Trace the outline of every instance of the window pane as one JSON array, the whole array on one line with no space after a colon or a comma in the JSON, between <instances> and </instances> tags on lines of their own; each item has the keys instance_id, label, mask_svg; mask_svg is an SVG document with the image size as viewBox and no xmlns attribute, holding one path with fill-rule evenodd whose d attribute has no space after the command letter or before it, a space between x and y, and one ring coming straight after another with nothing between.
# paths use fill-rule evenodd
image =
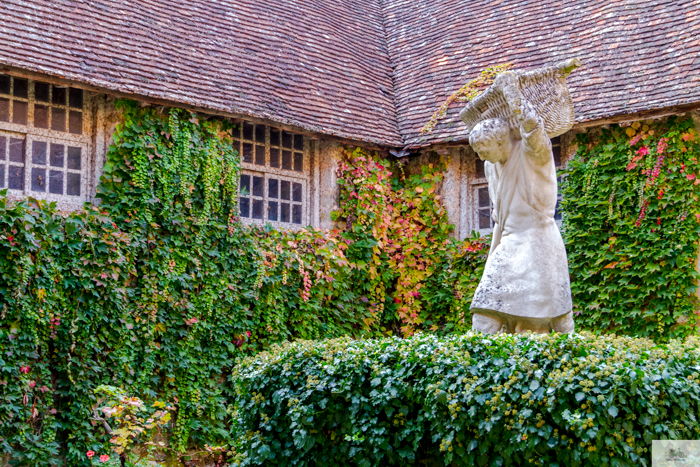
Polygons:
<instances>
[{"instance_id":1,"label":"window pane","mask_svg":"<svg viewBox=\"0 0 700 467\"><path fill-rule=\"evenodd\" d=\"M485 174L484 161L478 158L478 156L477 155L475 164L476 170L476 176L479 178L485 178Z\"/></svg>"},{"instance_id":2,"label":"window pane","mask_svg":"<svg viewBox=\"0 0 700 467\"><path fill-rule=\"evenodd\" d=\"M8 188L18 190L24 190L24 167L8 166Z\"/></svg>"},{"instance_id":3,"label":"window pane","mask_svg":"<svg viewBox=\"0 0 700 467\"><path fill-rule=\"evenodd\" d=\"M246 218L250 217L250 203L248 198L240 198L239 201L239 205L241 217L246 217Z\"/></svg>"},{"instance_id":4,"label":"window pane","mask_svg":"<svg viewBox=\"0 0 700 467\"><path fill-rule=\"evenodd\" d=\"M278 199L279 195L279 181L276 179L268 179L268 198Z\"/></svg>"},{"instance_id":5,"label":"window pane","mask_svg":"<svg viewBox=\"0 0 700 467\"><path fill-rule=\"evenodd\" d=\"M66 191L67 195L76 196L80 196L80 190L81 174L77 173L67 173L67 187Z\"/></svg>"},{"instance_id":6,"label":"window pane","mask_svg":"<svg viewBox=\"0 0 700 467\"><path fill-rule=\"evenodd\" d=\"M491 228L491 226L490 209L481 209L477 212L479 212L479 229L486 229Z\"/></svg>"},{"instance_id":7,"label":"window pane","mask_svg":"<svg viewBox=\"0 0 700 467\"><path fill-rule=\"evenodd\" d=\"M66 131L66 113L65 109L53 107L51 109L51 129L58 131Z\"/></svg>"},{"instance_id":8,"label":"window pane","mask_svg":"<svg viewBox=\"0 0 700 467\"><path fill-rule=\"evenodd\" d=\"M302 185L299 183L293 183L292 186L292 200L296 202L301 202L302 200Z\"/></svg>"},{"instance_id":9,"label":"window pane","mask_svg":"<svg viewBox=\"0 0 700 467\"><path fill-rule=\"evenodd\" d=\"M286 200L290 200L290 182L288 181L282 180L281 183L281 199Z\"/></svg>"},{"instance_id":10,"label":"window pane","mask_svg":"<svg viewBox=\"0 0 700 467\"><path fill-rule=\"evenodd\" d=\"M265 148L264 146L256 145L255 150L256 150L255 159L255 164L264 166L265 164Z\"/></svg>"},{"instance_id":11,"label":"window pane","mask_svg":"<svg viewBox=\"0 0 700 467\"><path fill-rule=\"evenodd\" d=\"M46 191L46 168L39 168L33 167L31 173L32 177L31 182L31 187L32 191L41 192Z\"/></svg>"},{"instance_id":12,"label":"window pane","mask_svg":"<svg viewBox=\"0 0 700 467\"><path fill-rule=\"evenodd\" d=\"M10 116L10 100L5 98L0 98L0 121L9 122Z\"/></svg>"},{"instance_id":13,"label":"window pane","mask_svg":"<svg viewBox=\"0 0 700 467\"><path fill-rule=\"evenodd\" d=\"M253 196L262 197L264 196L263 192L264 188L264 181L263 177L259 177L255 176L253 178L253 188L252 192Z\"/></svg>"},{"instance_id":14,"label":"window pane","mask_svg":"<svg viewBox=\"0 0 700 467\"><path fill-rule=\"evenodd\" d=\"M34 127L48 129L49 125L49 110L47 106L41 105L34 105Z\"/></svg>"},{"instance_id":15,"label":"window pane","mask_svg":"<svg viewBox=\"0 0 700 467\"><path fill-rule=\"evenodd\" d=\"M69 88L69 106L76 108L83 108L83 90L79 89Z\"/></svg>"},{"instance_id":16,"label":"window pane","mask_svg":"<svg viewBox=\"0 0 700 467\"><path fill-rule=\"evenodd\" d=\"M286 148L292 148L292 140L293 136L292 134L285 131L283 131L282 134L282 146Z\"/></svg>"},{"instance_id":17,"label":"window pane","mask_svg":"<svg viewBox=\"0 0 700 467\"><path fill-rule=\"evenodd\" d=\"M58 87L54 85L52 91L52 96L51 103L57 105L66 105L66 87Z\"/></svg>"},{"instance_id":18,"label":"window pane","mask_svg":"<svg viewBox=\"0 0 700 467\"><path fill-rule=\"evenodd\" d=\"M249 143L243 143L243 161L247 163L253 163L253 145Z\"/></svg>"},{"instance_id":19,"label":"window pane","mask_svg":"<svg viewBox=\"0 0 700 467\"><path fill-rule=\"evenodd\" d=\"M25 125L27 124L28 108L28 103L21 101L13 101L13 123Z\"/></svg>"},{"instance_id":20,"label":"window pane","mask_svg":"<svg viewBox=\"0 0 700 467\"><path fill-rule=\"evenodd\" d=\"M8 75L0 75L0 93L9 95L11 90L11 77Z\"/></svg>"},{"instance_id":21,"label":"window pane","mask_svg":"<svg viewBox=\"0 0 700 467\"><path fill-rule=\"evenodd\" d=\"M295 224L301 224L302 222L302 206L300 205L293 205L292 208L292 222Z\"/></svg>"},{"instance_id":22,"label":"window pane","mask_svg":"<svg viewBox=\"0 0 700 467\"><path fill-rule=\"evenodd\" d=\"M263 125L256 125L255 128L255 141L264 143L265 141L265 128L267 128Z\"/></svg>"},{"instance_id":23,"label":"window pane","mask_svg":"<svg viewBox=\"0 0 700 467\"><path fill-rule=\"evenodd\" d=\"M250 194L251 190L250 189L250 175L241 175L240 178L240 193L246 195L246 194Z\"/></svg>"},{"instance_id":24,"label":"window pane","mask_svg":"<svg viewBox=\"0 0 700 467\"><path fill-rule=\"evenodd\" d=\"M24 139L10 138L9 151L9 160L12 162L24 163L25 145Z\"/></svg>"},{"instance_id":25,"label":"window pane","mask_svg":"<svg viewBox=\"0 0 700 467\"><path fill-rule=\"evenodd\" d=\"M6 159L6 148L7 138L4 136L0 136L0 161L2 161Z\"/></svg>"},{"instance_id":26,"label":"window pane","mask_svg":"<svg viewBox=\"0 0 700 467\"><path fill-rule=\"evenodd\" d=\"M277 146L281 145L280 144L280 134L279 130L271 129L270 132L270 145Z\"/></svg>"},{"instance_id":27,"label":"window pane","mask_svg":"<svg viewBox=\"0 0 700 467\"><path fill-rule=\"evenodd\" d=\"M54 167L64 167L64 145L62 144L51 143L50 148L50 165ZM80 170L80 164L78 163L77 169ZM70 167L70 164L68 168L75 169L75 167Z\"/></svg>"},{"instance_id":28,"label":"window pane","mask_svg":"<svg viewBox=\"0 0 700 467\"><path fill-rule=\"evenodd\" d=\"M294 149L299 151L303 151L303 136L301 135L295 135L294 138Z\"/></svg>"},{"instance_id":29,"label":"window pane","mask_svg":"<svg viewBox=\"0 0 700 467\"><path fill-rule=\"evenodd\" d=\"M241 135L241 129L239 124L235 124L237 125L231 130L232 132L232 137L236 139L239 139Z\"/></svg>"},{"instance_id":30,"label":"window pane","mask_svg":"<svg viewBox=\"0 0 700 467\"><path fill-rule=\"evenodd\" d=\"M290 204L288 203L281 203L281 214L280 218L281 222L290 222Z\"/></svg>"},{"instance_id":31,"label":"window pane","mask_svg":"<svg viewBox=\"0 0 700 467\"><path fill-rule=\"evenodd\" d=\"M0 165L0 189L4 188L5 186L5 165L1 164Z\"/></svg>"},{"instance_id":32,"label":"window pane","mask_svg":"<svg viewBox=\"0 0 700 467\"><path fill-rule=\"evenodd\" d=\"M292 155L291 151L287 151L286 150L282 151L282 168L286 170L292 170Z\"/></svg>"},{"instance_id":33,"label":"window pane","mask_svg":"<svg viewBox=\"0 0 700 467\"><path fill-rule=\"evenodd\" d=\"M49 102L49 94L50 84L46 83L35 82L34 87L35 85L35 100L41 102Z\"/></svg>"},{"instance_id":34,"label":"window pane","mask_svg":"<svg viewBox=\"0 0 700 467\"><path fill-rule=\"evenodd\" d=\"M478 191L478 199L479 207L488 207L490 206L490 202L489 197L488 188L479 188Z\"/></svg>"},{"instance_id":35,"label":"window pane","mask_svg":"<svg viewBox=\"0 0 700 467\"><path fill-rule=\"evenodd\" d=\"M253 137L254 125L246 122L244 122L242 127L243 131L243 139L249 140L253 140Z\"/></svg>"},{"instance_id":36,"label":"window pane","mask_svg":"<svg viewBox=\"0 0 700 467\"><path fill-rule=\"evenodd\" d=\"M14 78L14 90L13 95L17 97L24 98L28 98L28 79Z\"/></svg>"},{"instance_id":37,"label":"window pane","mask_svg":"<svg viewBox=\"0 0 700 467\"><path fill-rule=\"evenodd\" d=\"M252 218L257 219L262 219L263 217L263 213L264 201L259 199L254 199L253 201Z\"/></svg>"},{"instance_id":38,"label":"window pane","mask_svg":"<svg viewBox=\"0 0 700 467\"><path fill-rule=\"evenodd\" d=\"M561 160L561 146L559 145L553 145L552 148L554 162L556 167L560 167L562 165Z\"/></svg>"},{"instance_id":39,"label":"window pane","mask_svg":"<svg viewBox=\"0 0 700 467\"><path fill-rule=\"evenodd\" d=\"M268 220L271 221L278 221L278 212L279 208L278 206L278 202L274 201L270 201L268 204Z\"/></svg>"},{"instance_id":40,"label":"window pane","mask_svg":"<svg viewBox=\"0 0 700 467\"><path fill-rule=\"evenodd\" d=\"M304 154L296 152L298 153L294 153L294 170L297 171L302 172L303 170L303 155Z\"/></svg>"},{"instance_id":41,"label":"window pane","mask_svg":"<svg viewBox=\"0 0 700 467\"><path fill-rule=\"evenodd\" d=\"M51 170L49 176L49 192L53 194L63 194L63 181L64 173L61 171Z\"/></svg>"},{"instance_id":42,"label":"window pane","mask_svg":"<svg viewBox=\"0 0 700 467\"><path fill-rule=\"evenodd\" d=\"M82 134L83 127L82 120L82 112L71 110L69 114L69 132L75 134Z\"/></svg>"},{"instance_id":43,"label":"window pane","mask_svg":"<svg viewBox=\"0 0 700 467\"><path fill-rule=\"evenodd\" d=\"M39 165L46 165L47 143L42 141L32 141L32 163Z\"/></svg>"},{"instance_id":44,"label":"window pane","mask_svg":"<svg viewBox=\"0 0 700 467\"><path fill-rule=\"evenodd\" d=\"M81 170L81 147L68 147L68 161L67 168L73 170Z\"/></svg>"},{"instance_id":45,"label":"window pane","mask_svg":"<svg viewBox=\"0 0 700 467\"><path fill-rule=\"evenodd\" d=\"M279 165L280 161L279 156L280 156L278 148L270 148L270 166L274 168L278 168L281 166Z\"/></svg>"}]
</instances>

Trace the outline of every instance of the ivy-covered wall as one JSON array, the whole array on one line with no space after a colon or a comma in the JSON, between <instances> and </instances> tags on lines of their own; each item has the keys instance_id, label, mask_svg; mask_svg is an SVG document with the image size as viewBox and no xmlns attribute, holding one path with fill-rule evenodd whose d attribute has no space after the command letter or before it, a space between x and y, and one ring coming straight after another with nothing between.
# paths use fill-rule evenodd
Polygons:
<instances>
[{"instance_id":1,"label":"ivy-covered wall","mask_svg":"<svg viewBox=\"0 0 700 467\"><path fill-rule=\"evenodd\" d=\"M131 101L120 101L121 121L107 155L98 195L99 205L66 215L37 200L12 203L0 195L0 445L16 465L88 465L87 450L107 452L110 438L95 419L96 388L102 384L120 387L147 400L158 398L173 403L173 420L165 433L176 457L200 446L226 444L231 432L232 383L226 376L239 358L285 340L413 334L417 331L444 333L469 329L469 303L481 274L489 243L477 236L457 241L444 205L446 160L435 154L410 167L358 149L338 154L332 145L318 145L337 155L333 175L320 184L330 190L340 184L340 204L332 219L319 220L340 230L313 228L293 232L241 225L236 213L239 160L229 136L227 122L173 109L143 107ZM688 119L675 119L647 128L642 125L582 135L565 184L567 218L564 224L579 328L666 338L694 333L694 260L697 256L698 141ZM328 208L336 198L322 197Z\"/></svg>"},{"instance_id":2,"label":"ivy-covered wall","mask_svg":"<svg viewBox=\"0 0 700 467\"><path fill-rule=\"evenodd\" d=\"M577 136L577 151L564 173L564 218L563 229L569 261L577 326L604 332L612 332L663 339L697 333L698 319L697 280L698 242L700 238L700 138L691 115L592 130Z\"/></svg>"},{"instance_id":3,"label":"ivy-covered wall","mask_svg":"<svg viewBox=\"0 0 700 467\"><path fill-rule=\"evenodd\" d=\"M434 188L441 178L444 167L438 164L406 177L399 167L360 151L346 152L336 175L342 185L339 221L345 224L343 232L314 229L279 231L242 225L237 216L238 159L227 132L227 123L175 109L163 110L125 101L119 103L123 121L116 129L115 140L106 157L97 205L66 215L38 200L11 203L0 195L0 445L16 465L88 465L87 451L108 452L110 438L95 417L96 388L103 384L120 387L147 400L158 398L174 403L173 421L166 434L176 456L192 448L225 443L232 426L228 409L231 387L226 377L239 357L288 339L411 333L418 329L444 331L467 328L469 302L486 248L479 239L459 243L449 235L451 229Z\"/></svg>"}]
</instances>

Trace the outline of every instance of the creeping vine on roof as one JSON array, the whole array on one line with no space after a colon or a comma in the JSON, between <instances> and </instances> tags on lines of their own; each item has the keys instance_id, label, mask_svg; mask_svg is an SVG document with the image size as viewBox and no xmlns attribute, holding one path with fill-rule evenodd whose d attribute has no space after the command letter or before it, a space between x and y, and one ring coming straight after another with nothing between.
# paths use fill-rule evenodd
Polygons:
<instances>
[{"instance_id":1,"label":"creeping vine on roof","mask_svg":"<svg viewBox=\"0 0 700 467\"><path fill-rule=\"evenodd\" d=\"M482 91L493 83L496 76L511 69L513 65L510 63L503 63L485 69L475 78L471 80L447 98L443 104L436 110L428 121L420 131L423 134L428 134L432 132L440 120L445 117L450 106L455 102L466 102L471 100L478 96Z\"/></svg>"}]
</instances>

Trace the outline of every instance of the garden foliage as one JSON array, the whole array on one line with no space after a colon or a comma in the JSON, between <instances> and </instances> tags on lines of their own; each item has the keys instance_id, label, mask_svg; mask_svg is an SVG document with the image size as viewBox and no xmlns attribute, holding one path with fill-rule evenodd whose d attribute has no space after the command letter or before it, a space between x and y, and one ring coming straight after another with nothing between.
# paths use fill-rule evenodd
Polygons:
<instances>
[{"instance_id":1,"label":"garden foliage","mask_svg":"<svg viewBox=\"0 0 700 467\"><path fill-rule=\"evenodd\" d=\"M172 421L161 427L173 450L180 453L207 444L216 446L228 441L231 419L226 410L232 387L225 377L241 356L293 338L314 339L348 336L363 337L385 332L426 328L447 330L466 326L465 313L483 261L484 243L475 239L460 243L449 237L448 221L434 191L441 178L440 167L426 168L425 174L402 178L360 150L348 154L345 170L370 171L348 179L360 197L344 204L343 213L356 221L343 231L282 231L243 225L237 217L239 158L233 148L227 121L209 120L183 110L146 107L124 100L118 105L123 117L109 151L98 191L99 204L71 214L58 213L54 205L35 200L15 202L0 194L0 446L16 466L88 465L87 451L103 454L115 445L94 417L99 385L118 387L148 403L159 400L173 404ZM373 223L366 201L377 185L395 209L385 225L387 238L362 226ZM400 273L377 274L390 264L411 278L409 283L398 283ZM399 227L411 235L394 245L381 240L395 236ZM425 290L441 291L441 298L420 299ZM375 181L369 173L377 168L388 178ZM387 295L373 295L379 286Z\"/></svg>"},{"instance_id":2,"label":"garden foliage","mask_svg":"<svg viewBox=\"0 0 700 467\"><path fill-rule=\"evenodd\" d=\"M471 332L465 335L440 338L434 335L354 341L347 339L286 344L242 361L232 375L236 392L232 441L237 451L234 465L296 466L327 465L390 466L409 465L578 467L607 465L637 467L650 466L651 439L697 439L700 435L700 343L696 337L659 346L648 340L624 337L583 335L502 335L487 337Z\"/></svg>"},{"instance_id":3,"label":"garden foliage","mask_svg":"<svg viewBox=\"0 0 700 467\"><path fill-rule=\"evenodd\" d=\"M698 302L696 296L698 245L700 237L700 140L690 118L673 118L660 122L636 122L627 128L615 127L578 135L576 156L568 163L562 188L564 217L563 228L568 256L577 326L604 331L665 339L672 336L683 337L698 329Z\"/></svg>"}]
</instances>

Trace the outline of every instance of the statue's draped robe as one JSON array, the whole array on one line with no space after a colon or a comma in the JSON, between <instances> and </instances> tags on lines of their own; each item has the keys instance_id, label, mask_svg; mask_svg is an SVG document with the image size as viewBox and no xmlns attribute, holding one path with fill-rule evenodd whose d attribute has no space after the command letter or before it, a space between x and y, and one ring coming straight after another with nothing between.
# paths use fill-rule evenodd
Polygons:
<instances>
[{"instance_id":1,"label":"statue's draped robe","mask_svg":"<svg viewBox=\"0 0 700 467\"><path fill-rule=\"evenodd\" d=\"M540 122L532 132L526 133L521 129L522 139L514 143L513 150L505 164L485 162L485 170L489 185L489 192L493 205L493 219L495 223L491 247L482 278L475 293L471 306L473 312L507 315L517 317L552 319L566 314L572 310L568 265L564 244L559 230L554 220L557 197L556 169L554 164L550 142Z\"/></svg>"}]
</instances>

